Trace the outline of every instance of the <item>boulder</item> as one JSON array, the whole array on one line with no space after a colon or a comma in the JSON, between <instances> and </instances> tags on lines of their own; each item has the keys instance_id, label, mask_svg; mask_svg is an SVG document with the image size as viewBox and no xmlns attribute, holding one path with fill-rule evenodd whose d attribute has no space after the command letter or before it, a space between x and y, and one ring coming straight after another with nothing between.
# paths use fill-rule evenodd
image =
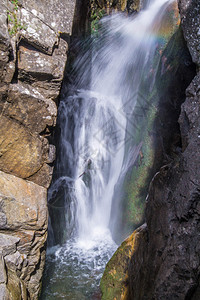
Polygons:
<instances>
[{"instance_id":1,"label":"boulder","mask_svg":"<svg viewBox=\"0 0 200 300\"><path fill-rule=\"evenodd\" d=\"M106 266L100 285L102 294L102 300L125 300L129 299L129 279L128 268L131 258L138 247L140 240L146 240L146 224L140 227L131 234L119 247L111 259Z\"/></svg>"},{"instance_id":2,"label":"boulder","mask_svg":"<svg viewBox=\"0 0 200 300\"><path fill-rule=\"evenodd\" d=\"M46 203L45 199L46 193L45 189L31 182L28 182L14 176L9 175L0 171L0 196L1 212L5 215L6 219L6 223L0 229L9 230L23 229L30 230L34 227L36 231L37 230L42 229L45 224L47 220Z\"/></svg>"}]
</instances>

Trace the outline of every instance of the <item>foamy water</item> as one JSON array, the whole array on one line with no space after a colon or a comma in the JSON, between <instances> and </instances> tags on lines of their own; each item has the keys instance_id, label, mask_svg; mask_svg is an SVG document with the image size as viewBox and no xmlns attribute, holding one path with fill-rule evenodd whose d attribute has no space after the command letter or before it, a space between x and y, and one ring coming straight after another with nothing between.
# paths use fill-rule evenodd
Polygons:
<instances>
[{"instance_id":1,"label":"foamy water","mask_svg":"<svg viewBox=\"0 0 200 300\"><path fill-rule=\"evenodd\" d=\"M109 230L103 231L99 228L94 228L93 234L90 238L82 240L71 239L62 247L56 247L50 248L47 254L47 258L45 280L45 287L43 290L42 299L46 299L51 300L55 299L84 300L89 299L94 300L101 299L100 296L99 283L106 264L117 248L117 246L113 241Z\"/></svg>"}]
</instances>

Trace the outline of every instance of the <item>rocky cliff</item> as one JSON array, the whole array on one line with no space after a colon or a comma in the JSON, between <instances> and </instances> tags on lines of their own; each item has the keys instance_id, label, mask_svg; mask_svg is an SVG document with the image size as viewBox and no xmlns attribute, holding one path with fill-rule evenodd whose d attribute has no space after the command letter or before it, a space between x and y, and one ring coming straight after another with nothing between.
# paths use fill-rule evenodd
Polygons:
<instances>
[{"instance_id":1,"label":"rocky cliff","mask_svg":"<svg viewBox=\"0 0 200 300\"><path fill-rule=\"evenodd\" d=\"M145 235L141 239L135 252L132 257L129 267L130 289L130 299L200 299L199 285L200 265L199 256L200 238L199 233L200 177L199 168L200 160L199 149L200 137L199 132L200 124L199 103L200 105L199 88L200 78L199 72L186 90L186 101L182 104L179 119L181 138L181 147L180 152L177 157L167 164L163 166L153 179L150 186L146 207L146 226L143 230ZM197 73L199 69L199 23L200 19L199 15L200 3L197 1L179 1L179 6L181 17L181 21L184 37L193 60L197 67Z\"/></svg>"},{"instance_id":2,"label":"rocky cliff","mask_svg":"<svg viewBox=\"0 0 200 300\"><path fill-rule=\"evenodd\" d=\"M68 41L72 31L72 26L75 7L75 0L65 0L59 1L2 0L0 7L0 148L0 278L0 299L37 299L41 284L41 280L45 258L45 246L47 235L48 212L47 207L47 189L50 183L53 169L52 165L55 158L55 147L52 143L52 131L56 124L57 104L67 59Z\"/></svg>"},{"instance_id":3,"label":"rocky cliff","mask_svg":"<svg viewBox=\"0 0 200 300\"><path fill-rule=\"evenodd\" d=\"M200 247L199 223L200 187L200 175L199 171L200 159L199 147L200 139L199 129L200 125L200 102L199 89L200 83L199 64L199 31L200 17L199 13L200 5L199 1L185 0L179 0L179 8L181 19L181 29L193 61L196 65L196 71L192 66L190 59L183 55L178 56L181 68L176 72L171 72L171 82L166 81L161 75L161 87L169 92L160 98L161 104L159 112L161 122L155 122L162 140L163 158L163 165L153 178L150 185L145 210L145 224L134 232L133 236L126 240L109 263L102 279L102 284L103 299L120 299L161 300L190 299L195 300L200 299L199 279L200 275L199 246ZM104 285L107 277L110 285ZM116 294L117 288L121 293ZM185 96L182 92L186 89ZM170 52L170 60L173 52ZM120 256L120 260L115 259ZM110 295L106 298L105 294Z\"/></svg>"}]
</instances>

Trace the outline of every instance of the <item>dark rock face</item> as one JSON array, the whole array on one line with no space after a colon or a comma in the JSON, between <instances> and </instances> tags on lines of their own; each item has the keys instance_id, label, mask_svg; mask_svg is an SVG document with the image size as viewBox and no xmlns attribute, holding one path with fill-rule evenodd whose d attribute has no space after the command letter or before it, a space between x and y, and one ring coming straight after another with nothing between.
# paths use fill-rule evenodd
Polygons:
<instances>
[{"instance_id":1,"label":"dark rock face","mask_svg":"<svg viewBox=\"0 0 200 300\"><path fill-rule=\"evenodd\" d=\"M184 36L191 54L194 63L196 63L199 67L200 63L200 48L199 44L200 34L200 30L199 26L200 20L200 16L199 12L200 8L200 2L197 0L179 0L179 6L181 17L181 22L184 34Z\"/></svg>"},{"instance_id":2,"label":"dark rock face","mask_svg":"<svg viewBox=\"0 0 200 300\"><path fill-rule=\"evenodd\" d=\"M158 171L152 180L146 206L146 218L147 225L139 227L134 233L136 235L138 230L141 234L137 235L137 243L133 243L133 249L128 260L125 263L128 270L127 274L126 281L119 280L118 277L120 272L121 260L117 262L114 255L107 266L103 276L101 285L103 298L106 298L109 293L115 294L119 294L116 299L120 298L119 288L129 287L130 291L125 294L123 299L182 299L180 291L185 293L181 286L178 292L176 274L171 274L170 265L175 273L180 259L184 261L183 254L181 258L179 253L176 253L176 246L178 251L183 248L181 244L183 232L181 218L178 213L181 213L179 197L189 197L183 193L189 192L189 187L187 186L188 178L182 178L187 163L187 159L182 160L184 156L183 152L183 138L182 140L178 119L181 112L181 104L185 99L185 90L196 74L196 69L193 63L185 42L181 28L178 28L168 43L161 56L155 82L157 92L156 96L159 102L157 105L157 114L154 119L153 131L155 136L155 149L153 150L155 154L154 169ZM116 271L116 275L111 278L110 262L115 265ZM185 285L181 271L177 271L183 285ZM117 249L121 252L123 244ZM170 287L171 279L174 286ZM185 132L188 127L183 127ZM188 236L188 244L191 237ZM109 297L106 299L112 299L115 297ZM180 181L182 186L178 187ZM184 208L184 201L181 205ZM170 295L170 289L173 291ZM188 172L184 175L188 176ZM177 291L177 295L173 293Z\"/></svg>"},{"instance_id":3,"label":"dark rock face","mask_svg":"<svg viewBox=\"0 0 200 300\"><path fill-rule=\"evenodd\" d=\"M130 293L130 299L156 300L193 299L200 299L200 290L199 286L200 268L200 188L200 113L199 109L200 105L200 74L197 74L189 86L186 91L186 100L182 105L179 120L181 139L181 149L175 156L167 162L154 177L151 183L146 205L146 214L147 232L146 241L142 240L132 257L129 267ZM179 1L183 32L193 60L199 66L199 51L198 47L199 41L198 35L199 27L199 1Z\"/></svg>"},{"instance_id":4,"label":"dark rock face","mask_svg":"<svg viewBox=\"0 0 200 300\"><path fill-rule=\"evenodd\" d=\"M199 221L199 191L195 184L199 184L196 179L196 175L200 175L198 170L198 166L191 162L196 157L186 152L180 160L174 165L164 166L155 176L150 188L147 205L147 215L146 215L148 230L148 237L145 243L141 244L133 256L130 266L131 299L190 299L190 297L198 285L199 267L199 238L198 233L200 228ZM184 171L187 166L189 171L185 174ZM186 156L191 156L188 161Z\"/></svg>"}]
</instances>

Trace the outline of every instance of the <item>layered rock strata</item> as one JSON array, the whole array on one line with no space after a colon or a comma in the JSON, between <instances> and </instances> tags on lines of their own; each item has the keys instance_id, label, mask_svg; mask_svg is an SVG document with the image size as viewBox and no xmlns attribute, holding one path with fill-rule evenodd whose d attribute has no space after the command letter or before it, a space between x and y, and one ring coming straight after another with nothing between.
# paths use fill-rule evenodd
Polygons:
<instances>
[{"instance_id":1,"label":"layered rock strata","mask_svg":"<svg viewBox=\"0 0 200 300\"><path fill-rule=\"evenodd\" d=\"M48 210L47 205L47 190L51 180L53 169L53 162L55 158L55 147L52 143L52 131L56 124L57 110L57 104L67 59L68 41L71 34L75 5L75 1L31 1L27 0L15 1L3 0L0 6L0 258L0 299L37 299L41 286L41 280L45 258L45 246L47 235Z\"/></svg>"}]
</instances>

